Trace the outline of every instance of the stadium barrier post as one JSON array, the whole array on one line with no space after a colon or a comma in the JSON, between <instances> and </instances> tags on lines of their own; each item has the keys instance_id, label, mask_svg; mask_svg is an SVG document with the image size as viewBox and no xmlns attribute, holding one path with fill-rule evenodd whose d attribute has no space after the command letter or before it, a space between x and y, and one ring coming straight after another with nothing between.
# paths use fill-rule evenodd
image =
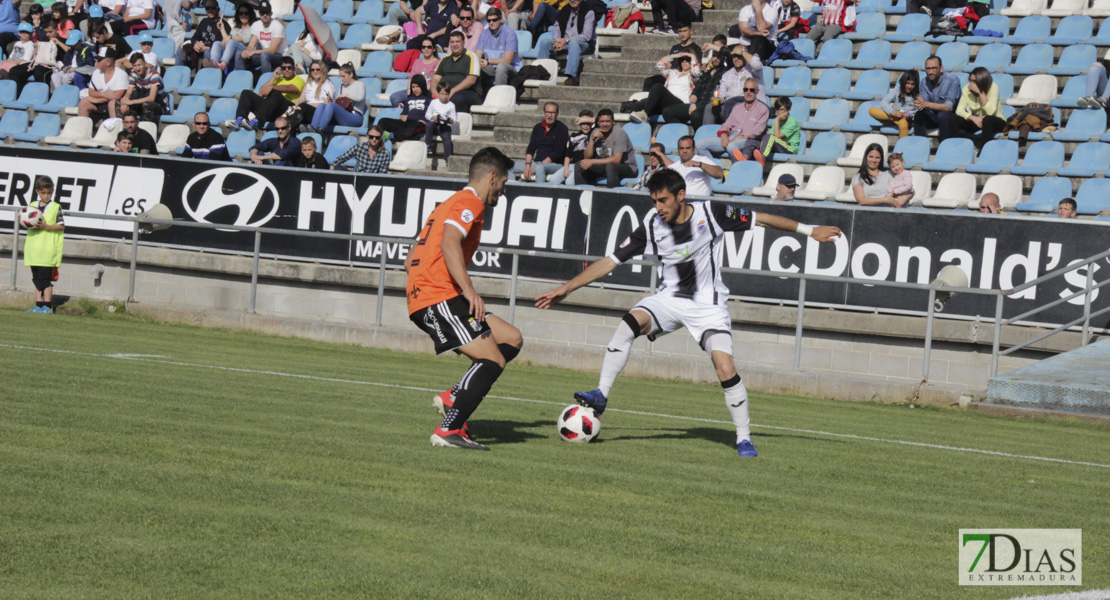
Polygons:
<instances>
[{"instance_id":1,"label":"stadium barrier post","mask_svg":"<svg viewBox=\"0 0 1110 600\"><path fill-rule=\"evenodd\" d=\"M250 302L250 313L256 314L256 305L258 278L259 274L260 254L261 241L262 235L261 231L256 229L254 237L254 244L252 268L251 279Z\"/></svg>"},{"instance_id":2,"label":"stadium barrier post","mask_svg":"<svg viewBox=\"0 0 1110 600\"><path fill-rule=\"evenodd\" d=\"M1084 321L1082 329L1081 346L1086 346L1088 341L1089 328L1091 308L1091 301L1093 282L1093 263L1089 263L1087 267L1087 272L1084 305Z\"/></svg>"},{"instance_id":3,"label":"stadium barrier post","mask_svg":"<svg viewBox=\"0 0 1110 600\"><path fill-rule=\"evenodd\" d=\"M794 354L794 370L800 370L801 344L803 332L804 306L807 281L803 274L799 281L799 291L795 331Z\"/></svg>"},{"instance_id":4,"label":"stadium barrier post","mask_svg":"<svg viewBox=\"0 0 1110 600\"><path fill-rule=\"evenodd\" d=\"M991 377L997 377L1002 321L1004 293L999 289L996 296L996 306L994 324L994 336L992 350Z\"/></svg>"},{"instance_id":5,"label":"stadium barrier post","mask_svg":"<svg viewBox=\"0 0 1110 600\"><path fill-rule=\"evenodd\" d=\"M18 247L20 227L18 212L13 219L12 261L11 274L11 288L14 292L16 288L18 265Z\"/></svg>"},{"instance_id":6,"label":"stadium barrier post","mask_svg":"<svg viewBox=\"0 0 1110 600\"><path fill-rule=\"evenodd\" d=\"M135 302L134 294L137 268L138 238L139 238L140 224L137 218L133 223L133 227L131 247L131 256L129 270L129 293L127 303Z\"/></svg>"},{"instance_id":7,"label":"stadium barrier post","mask_svg":"<svg viewBox=\"0 0 1110 600\"><path fill-rule=\"evenodd\" d=\"M510 281L509 314L509 323L515 325L515 315L517 295L517 280L519 268L519 254L514 252L512 255L512 275Z\"/></svg>"},{"instance_id":8,"label":"stadium barrier post","mask_svg":"<svg viewBox=\"0 0 1110 600\"><path fill-rule=\"evenodd\" d=\"M927 317L924 345L924 352L922 378L922 383L927 383L930 369L930 364L931 346L933 333L936 296L936 290L930 287L929 294Z\"/></svg>"},{"instance_id":9,"label":"stadium barrier post","mask_svg":"<svg viewBox=\"0 0 1110 600\"><path fill-rule=\"evenodd\" d=\"M377 294L376 323L380 327L382 324L382 320L384 297L386 262L387 254L384 240L380 245L379 274Z\"/></svg>"}]
</instances>

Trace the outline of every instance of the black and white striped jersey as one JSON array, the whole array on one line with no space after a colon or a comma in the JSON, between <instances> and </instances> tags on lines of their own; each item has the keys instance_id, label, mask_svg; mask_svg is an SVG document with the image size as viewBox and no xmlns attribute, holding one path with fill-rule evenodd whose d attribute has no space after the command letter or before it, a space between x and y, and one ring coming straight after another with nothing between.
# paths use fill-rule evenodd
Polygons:
<instances>
[{"instance_id":1,"label":"black and white striped jersey","mask_svg":"<svg viewBox=\"0 0 1110 600\"><path fill-rule=\"evenodd\" d=\"M687 202L694 211L686 222L673 225L666 224L653 209L638 227L609 257L619 264L641 254L656 263L659 274L658 294L691 299L697 302L725 306L730 291L722 282L721 271L723 257L722 236L726 231L746 231L754 225L755 212L732 205L710 201Z\"/></svg>"}]
</instances>

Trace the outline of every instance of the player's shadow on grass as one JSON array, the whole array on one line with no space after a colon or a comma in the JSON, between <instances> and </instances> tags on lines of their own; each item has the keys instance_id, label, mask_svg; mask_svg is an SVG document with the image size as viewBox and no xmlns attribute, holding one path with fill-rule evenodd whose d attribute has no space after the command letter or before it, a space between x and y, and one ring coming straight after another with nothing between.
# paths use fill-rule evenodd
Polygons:
<instances>
[{"instance_id":1,"label":"player's shadow on grass","mask_svg":"<svg viewBox=\"0 0 1110 600\"><path fill-rule=\"evenodd\" d=\"M551 427L552 423L548 420L541 420L530 422L502 420L482 420L472 425L472 434L480 443L500 444L524 443L532 439L541 439L549 437L529 430L545 427Z\"/></svg>"},{"instance_id":2,"label":"player's shadow on grass","mask_svg":"<svg viewBox=\"0 0 1110 600\"><path fill-rule=\"evenodd\" d=\"M619 441L623 439L701 439L735 448L736 442L736 430L715 428L696 427L688 429L675 429L664 431L652 430L658 432L651 435L633 435L621 434L615 438L610 437L610 441ZM824 437L794 434L772 433L765 433L759 432L757 427L752 439L757 443L760 439L775 438L785 438L842 444L848 442ZM623 428L612 428L607 431L615 433ZM632 431L630 428L623 431Z\"/></svg>"}]
</instances>

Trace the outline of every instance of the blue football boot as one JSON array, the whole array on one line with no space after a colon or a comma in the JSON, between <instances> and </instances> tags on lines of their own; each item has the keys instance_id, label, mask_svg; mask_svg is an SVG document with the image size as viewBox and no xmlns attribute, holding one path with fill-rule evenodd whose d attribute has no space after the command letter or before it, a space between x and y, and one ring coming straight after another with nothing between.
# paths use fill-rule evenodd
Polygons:
<instances>
[{"instance_id":1,"label":"blue football boot","mask_svg":"<svg viewBox=\"0 0 1110 600\"><path fill-rule=\"evenodd\" d=\"M583 406L594 409L597 414L601 415L607 407L607 397L598 389L595 390L587 392L575 392L574 397L577 403Z\"/></svg>"}]
</instances>

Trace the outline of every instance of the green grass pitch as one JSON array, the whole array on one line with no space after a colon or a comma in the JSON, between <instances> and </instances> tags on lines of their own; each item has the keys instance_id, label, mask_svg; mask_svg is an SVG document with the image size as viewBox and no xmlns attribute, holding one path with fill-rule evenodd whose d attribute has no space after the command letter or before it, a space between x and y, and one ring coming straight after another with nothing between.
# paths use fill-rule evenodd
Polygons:
<instances>
[{"instance_id":1,"label":"green grass pitch","mask_svg":"<svg viewBox=\"0 0 1110 600\"><path fill-rule=\"evenodd\" d=\"M0 599L107 598L758 598L777 599L1000 598L1070 591L1066 588L961 588L956 584L959 528L1082 528L1085 590L1109 586L1110 425L1061 419L1007 419L971 412L752 394L752 416L759 459L739 459L719 386L627 378L619 379L597 443L581 445L560 442L553 423L574 390L594 388L597 375L528 365L528 348L508 369L470 423L475 437L493 448L487 453L431 448L427 438L440 419L430 406L433 393L450 386L466 367L464 360L151 322L132 317L50 316L0 311Z\"/></svg>"}]
</instances>

